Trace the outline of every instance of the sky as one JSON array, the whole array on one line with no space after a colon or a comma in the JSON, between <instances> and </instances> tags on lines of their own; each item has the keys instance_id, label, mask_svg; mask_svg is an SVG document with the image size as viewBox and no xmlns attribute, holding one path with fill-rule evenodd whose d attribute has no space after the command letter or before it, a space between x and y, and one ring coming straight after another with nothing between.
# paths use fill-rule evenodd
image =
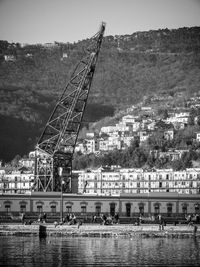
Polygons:
<instances>
[{"instance_id":1,"label":"sky","mask_svg":"<svg viewBox=\"0 0 200 267\"><path fill-rule=\"evenodd\" d=\"M80 40L92 37L98 31L102 21L106 22L106 28L105 35L120 35L131 34L138 31L144 31L162 29L166 28L171 29L176 29L182 27L200 26L200 0L0 0L0 40L5 40L9 42L15 42L33 44L37 43L70 42L76 42Z\"/></svg>"}]
</instances>

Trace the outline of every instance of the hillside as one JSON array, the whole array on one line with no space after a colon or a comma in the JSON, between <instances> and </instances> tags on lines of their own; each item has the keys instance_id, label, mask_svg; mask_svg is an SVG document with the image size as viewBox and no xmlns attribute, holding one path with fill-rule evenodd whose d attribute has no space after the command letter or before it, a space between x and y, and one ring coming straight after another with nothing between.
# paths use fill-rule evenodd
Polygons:
<instances>
[{"instance_id":1,"label":"hillside","mask_svg":"<svg viewBox=\"0 0 200 267\"><path fill-rule=\"evenodd\" d=\"M149 96L163 92L173 94L179 91L184 91L186 96L199 91L200 77L200 27L195 27L172 30L166 29L154 31L140 32L122 36L108 36L104 39L92 85L90 96L88 100L88 107L84 121L95 121L106 116L112 116L114 111L123 109L139 101L145 96ZM10 44L5 41L0 41L0 94L1 98L0 113L0 143L1 159L10 160L17 154L27 153L34 145L59 95L65 86L75 66L83 55L83 48L90 44L90 38L73 44L56 43L52 46L42 45L27 45L23 47L19 44ZM13 139L14 132L22 132ZM31 140L29 145L27 140ZM19 140L23 139L24 143Z\"/></svg>"}]
</instances>

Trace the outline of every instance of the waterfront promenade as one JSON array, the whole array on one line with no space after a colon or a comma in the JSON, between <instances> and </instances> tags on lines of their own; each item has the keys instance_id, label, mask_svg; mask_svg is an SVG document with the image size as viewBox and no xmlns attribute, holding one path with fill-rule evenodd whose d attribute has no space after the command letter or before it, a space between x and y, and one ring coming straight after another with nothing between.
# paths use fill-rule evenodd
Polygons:
<instances>
[{"instance_id":1,"label":"waterfront promenade","mask_svg":"<svg viewBox=\"0 0 200 267\"><path fill-rule=\"evenodd\" d=\"M196 232L194 226L182 225L168 225L164 227L164 230L160 230L158 224L152 225L144 224L139 226L118 224L114 225L85 224L80 226L76 225L60 225L56 226L56 228L54 224L47 224L43 223L45 224L41 224L45 230L47 236L69 236L92 237L112 237L116 238L121 237L132 237L136 236L147 237L159 237L182 238L188 238L193 237L200 238L200 228L197 224ZM0 224L0 235L14 235L21 236L34 235L39 236L39 232L40 224L25 225L17 224Z\"/></svg>"}]
</instances>

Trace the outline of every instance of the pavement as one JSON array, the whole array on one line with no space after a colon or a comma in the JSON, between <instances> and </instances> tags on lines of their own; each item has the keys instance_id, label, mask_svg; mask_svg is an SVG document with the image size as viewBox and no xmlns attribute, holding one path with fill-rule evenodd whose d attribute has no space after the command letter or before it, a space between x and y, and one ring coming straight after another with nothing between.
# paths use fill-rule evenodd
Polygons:
<instances>
[{"instance_id":1,"label":"pavement","mask_svg":"<svg viewBox=\"0 0 200 267\"><path fill-rule=\"evenodd\" d=\"M195 236L200 238L200 225L195 226L181 225L170 225L164 226L163 230L160 229L158 224L153 225L143 224L139 226L128 224L103 225L95 224L71 225L57 225L45 223L39 224L26 225L18 224L0 224L0 235L17 235L21 236L26 235L39 235L39 233L43 233L48 236L78 236L101 237L114 237L123 236L128 237L139 235L145 237L181 237L179 238Z\"/></svg>"}]
</instances>

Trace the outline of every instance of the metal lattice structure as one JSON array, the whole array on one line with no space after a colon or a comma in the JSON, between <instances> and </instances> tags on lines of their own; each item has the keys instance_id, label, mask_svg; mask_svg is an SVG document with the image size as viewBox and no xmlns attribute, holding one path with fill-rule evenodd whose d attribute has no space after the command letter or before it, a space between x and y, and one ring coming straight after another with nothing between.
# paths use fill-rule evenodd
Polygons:
<instances>
[{"instance_id":1,"label":"metal lattice structure","mask_svg":"<svg viewBox=\"0 0 200 267\"><path fill-rule=\"evenodd\" d=\"M58 191L61 187L61 180L58 173L58 168L63 167L63 179L65 183L64 191L69 192L71 191L71 183L72 161L75 147L82 120L88 97L98 57L102 42L105 29L105 23L102 23L99 31L95 36L91 38L91 45L85 49L85 55L77 65L69 81L55 107L36 146L35 178L34 191Z\"/></svg>"}]
</instances>

